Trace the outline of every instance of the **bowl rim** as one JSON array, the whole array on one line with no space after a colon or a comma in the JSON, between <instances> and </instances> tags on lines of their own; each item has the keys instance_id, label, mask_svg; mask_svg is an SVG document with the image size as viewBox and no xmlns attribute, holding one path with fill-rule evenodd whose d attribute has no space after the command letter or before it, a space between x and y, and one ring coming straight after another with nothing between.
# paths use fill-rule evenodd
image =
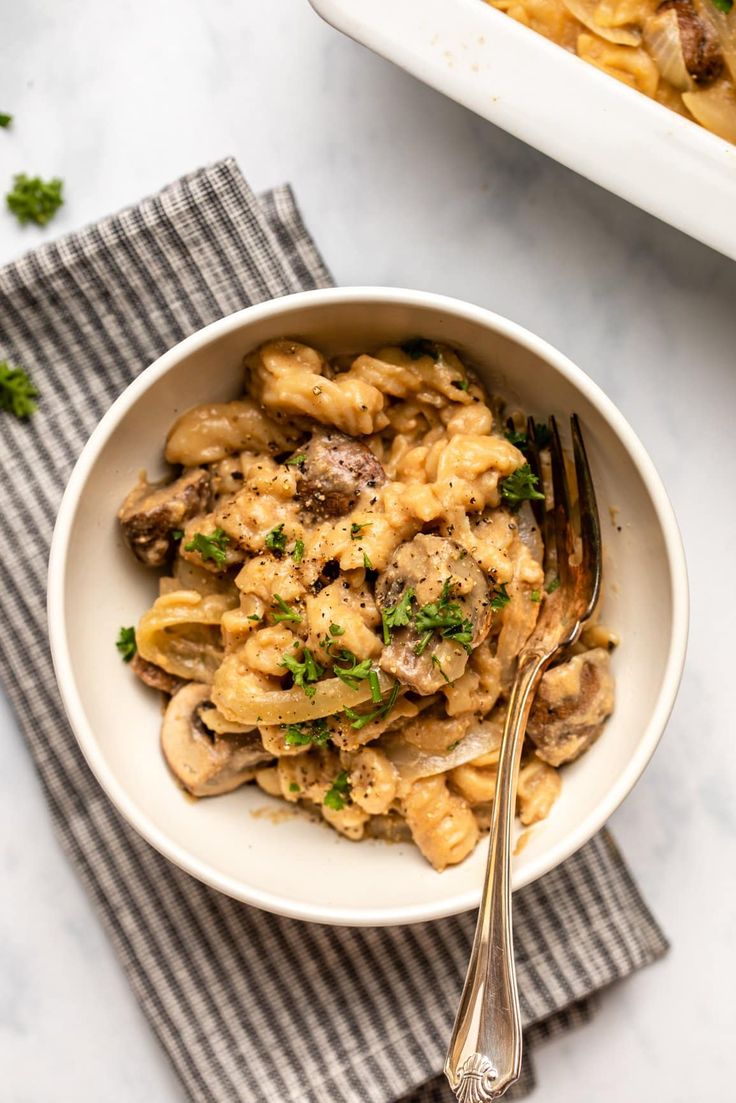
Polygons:
<instances>
[{"instance_id":1,"label":"bowl rim","mask_svg":"<svg viewBox=\"0 0 736 1103\"><path fill-rule=\"evenodd\" d=\"M64 492L54 528L49 559L47 611L52 658L60 694L71 727L89 767L119 812L158 852L202 882L242 902L295 919L339 925L397 925L438 919L478 907L481 886L436 901L372 909L308 904L248 886L239 879L217 871L209 863L192 855L165 831L156 826L119 783L107 762L85 713L71 660L66 624L65 576L69 542L82 492L105 444L134 404L158 380L186 358L226 334L279 314L288 328L289 315L311 305L369 304L429 308L490 328L548 362L577 388L606 420L630 456L650 496L664 540L671 579L672 628L662 684L656 703L634 753L604 799L563 839L512 877L515 891L548 872L584 845L605 823L636 784L660 740L675 701L686 654L689 612L689 593L684 549L673 509L656 468L630 425L598 385L560 351L518 324L483 307L439 294L391 287L359 286L304 291L244 308L206 326L187 337L146 367L121 393L94 429L78 458Z\"/></svg>"}]
</instances>

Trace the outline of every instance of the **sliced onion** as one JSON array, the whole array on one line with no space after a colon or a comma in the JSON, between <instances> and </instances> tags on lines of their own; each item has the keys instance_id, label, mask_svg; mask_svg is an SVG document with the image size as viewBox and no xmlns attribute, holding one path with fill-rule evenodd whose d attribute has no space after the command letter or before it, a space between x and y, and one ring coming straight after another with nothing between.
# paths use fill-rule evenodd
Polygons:
<instances>
[{"instance_id":1,"label":"sliced onion","mask_svg":"<svg viewBox=\"0 0 736 1103\"><path fill-rule=\"evenodd\" d=\"M211 699L226 719L245 725L299 723L320 718L363 703L371 699L371 689L367 680L355 691L338 678L327 679L314 685L314 695L309 698L301 687L278 691L256 692L245 683L239 672L241 658L235 653L225 657L214 677ZM385 673L378 672L379 684L384 697L395 683Z\"/></svg>"},{"instance_id":2,"label":"sliced onion","mask_svg":"<svg viewBox=\"0 0 736 1103\"><path fill-rule=\"evenodd\" d=\"M402 780L408 782L442 773L473 760L498 748L504 719L500 716L493 720L479 722L453 749L443 753L428 753L403 739L400 732L383 736L380 743L381 749L395 766Z\"/></svg>"},{"instance_id":3,"label":"sliced onion","mask_svg":"<svg viewBox=\"0 0 736 1103\"><path fill-rule=\"evenodd\" d=\"M730 86L719 83L708 88L692 92L682 93L683 102L696 120L704 127L723 139L736 144L736 93Z\"/></svg>"},{"instance_id":4,"label":"sliced onion","mask_svg":"<svg viewBox=\"0 0 736 1103\"><path fill-rule=\"evenodd\" d=\"M517 515L517 521L519 537L529 550L532 556L538 563L542 564L544 549L542 536L529 503L525 501Z\"/></svg>"},{"instance_id":5,"label":"sliced onion","mask_svg":"<svg viewBox=\"0 0 736 1103\"><path fill-rule=\"evenodd\" d=\"M643 40L646 48L655 62L662 77L680 91L689 91L695 89L695 84L687 69L682 46L677 12L673 8L656 13L648 18L644 25Z\"/></svg>"},{"instance_id":6,"label":"sliced onion","mask_svg":"<svg viewBox=\"0 0 736 1103\"><path fill-rule=\"evenodd\" d=\"M595 16L598 5L598 0L563 0L564 5L573 16L586 27L601 38L618 45L639 46L641 42L641 32L633 27L609 27L601 26L596 20Z\"/></svg>"}]
</instances>

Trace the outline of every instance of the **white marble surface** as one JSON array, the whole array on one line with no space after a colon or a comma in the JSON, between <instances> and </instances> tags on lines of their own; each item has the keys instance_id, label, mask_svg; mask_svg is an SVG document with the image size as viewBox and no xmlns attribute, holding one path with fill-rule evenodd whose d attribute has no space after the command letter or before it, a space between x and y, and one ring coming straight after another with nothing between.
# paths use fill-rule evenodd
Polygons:
<instances>
[{"instance_id":1,"label":"white marble surface","mask_svg":"<svg viewBox=\"0 0 736 1103\"><path fill-rule=\"evenodd\" d=\"M69 200L49 230L21 229L0 212L0 262L137 198L199 164L233 152L256 189L288 179L294 184L306 218L338 282L399 284L441 291L483 303L525 324L558 345L601 383L638 430L664 477L683 528L691 572L693 609L690 655L682 691L663 744L641 783L613 820L613 827L649 902L674 944L669 958L609 993L594 1024L538 1052L539 1099L554 1103L677 1103L730 1100L736 1070L733 930L736 926L736 763L732 707L734 507L736 379L736 266L559 167L323 26L304 0L206 0L117 0L25 0L3 6L0 107L17 115L13 130L0 134L0 185L16 170L61 175ZM5 1103L182 1102L183 1094L144 1022L88 902L53 837L36 777L11 715L0 707L5 766L0 773L0 1063Z\"/></svg>"}]
</instances>

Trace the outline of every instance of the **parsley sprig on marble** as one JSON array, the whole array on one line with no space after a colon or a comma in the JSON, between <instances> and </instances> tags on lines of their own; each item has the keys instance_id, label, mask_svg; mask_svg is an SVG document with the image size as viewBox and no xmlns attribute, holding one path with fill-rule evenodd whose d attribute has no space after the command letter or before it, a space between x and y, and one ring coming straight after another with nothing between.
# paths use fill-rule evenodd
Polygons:
<instances>
[{"instance_id":1,"label":"parsley sprig on marble","mask_svg":"<svg viewBox=\"0 0 736 1103\"><path fill-rule=\"evenodd\" d=\"M40 226L45 226L64 203L62 194L63 184L59 177L44 182L39 176L31 177L24 173L15 174L12 189L6 194L6 205L22 225L32 222Z\"/></svg>"}]
</instances>

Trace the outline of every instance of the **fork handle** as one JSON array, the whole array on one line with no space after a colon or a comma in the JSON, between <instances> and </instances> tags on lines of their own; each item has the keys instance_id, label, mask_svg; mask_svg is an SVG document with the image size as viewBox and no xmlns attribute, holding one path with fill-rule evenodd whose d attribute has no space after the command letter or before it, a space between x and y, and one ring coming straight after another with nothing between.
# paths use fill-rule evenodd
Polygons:
<instances>
[{"instance_id":1,"label":"fork handle","mask_svg":"<svg viewBox=\"0 0 736 1103\"><path fill-rule=\"evenodd\" d=\"M522 1055L522 1031L513 952L510 874L512 827L515 815L515 799L522 745L534 693L549 659L545 653L527 650L521 653L508 707L501 746L491 823L488 855L484 885L470 960L444 1070L456 1097L464 1103L483 1103L500 1098L520 1076Z\"/></svg>"}]
</instances>

